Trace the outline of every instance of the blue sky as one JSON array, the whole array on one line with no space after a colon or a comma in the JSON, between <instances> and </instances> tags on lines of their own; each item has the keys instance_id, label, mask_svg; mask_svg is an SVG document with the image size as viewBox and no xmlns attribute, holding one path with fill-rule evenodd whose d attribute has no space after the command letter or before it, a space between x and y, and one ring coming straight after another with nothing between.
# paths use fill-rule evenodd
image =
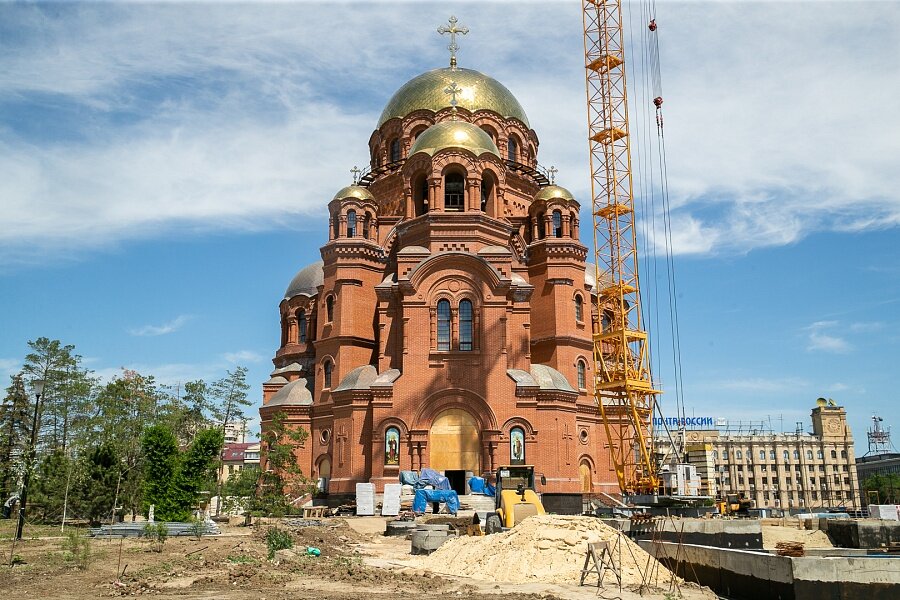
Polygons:
<instances>
[{"instance_id":1,"label":"blue sky","mask_svg":"<svg viewBox=\"0 0 900 600\"><path fill-rule=\"evenodd\" d=\"M90 367L106 377L127 366L169 382L218 377L235 364L247 365L257 395L279 340L277 304L293 273L316 258L325 239L326 203L367 158L367 140L390 95L412 76L447 63L445 43L434 31L453 12L472 30L460 43L459 65L484 71L503 82L520 100L541 140L539 161L560 168L559 182L589 204L580 2L492 3L106 3L0 4L0 288L0 376L18 368L29 340L43 335L76 345ZM739 419L772 419L775 427L806 421L817 396L830 396L846 407L859 442L873 410L900 426L892 375L900 354L900 145L895 109L900 90L900 4L884 2L826 3L741 2L657 3L685 401L689 413ZM671 346L665 320L654 327L666 412L672 413ZM628 11L630 35L643 30L640 13ZM631 95L637 103L647 94L635 77ZM633 127L643 127L644 110L637 105Z\"/></svg>"}]
</instances>

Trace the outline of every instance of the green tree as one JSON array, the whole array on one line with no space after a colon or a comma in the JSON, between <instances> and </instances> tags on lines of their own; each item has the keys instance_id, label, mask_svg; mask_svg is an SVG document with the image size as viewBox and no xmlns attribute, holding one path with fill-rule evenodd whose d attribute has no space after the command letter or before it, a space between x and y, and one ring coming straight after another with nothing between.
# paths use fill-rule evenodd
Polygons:
<instances>
[{"instance_id":1,"label":"green tree","mask_svg":"<svg viewBox=\"0 0 900 600\"><path fill-rule=\"evenodd\" d=\"M97 410L92 420L93 437L112 446L120 461L121 480L119 497L123 507L131 513L133 520L142 508L142 487L141 439L144 428L156 422L160 415L161 394L152 376L145 376L131 370L123 370L122 375L107 383L96 397Z\"/></svg>"},{"instance_id":2,"label":"green tree","mask_svg":"<svg viewBox=\"0 0 900 600\"><path fill-rule=\"evenodd\" d=\"M179 467L179 451L177 441L171 430L163 425L155 425L145 429L141 442L144 462L143 477L143 511L146 516L151 505L155 505L155 512L165 521L173 511L172 484Z\"/></svg>"},{"instance_id":3,"label":"green tree","mask_svg":"<svg viewBox=\"0 0 900 600\"><path fill-rule=\"evenodd\" d=\"M286 416L284 412L280 411L275 413L262 435L262 443L267 468L261 475L257 499L258 510L266 514L277 516L285 513L293 499L315 490L315 484L305 476L297 461L295 451L301 447L309 437L309 433L301 427L290 426L285 422Z\"/></svg>"},{"instance_id":4,"label":"green tree","mask_svg":"<svg viewBox=\"0 0 900 600\"><path fill-rule=\"evenodd\" d=\"M180 384L169 389L167 400L163 409L165 415L163 420L170 426L180 444L187 445L191 442L198 431L213 426L209 416L211 410L210 387L202 380L197 380L185 382L183 389Z\"/></svg>"},{"instance_id":5,"label":"green tree","mask_svg":"<svg viewBox=\"0 0 900 600\"><path fill-rule=\"evenodd\" d=\"M81 357L75 353L75 346L65 345L58 340L41 337L27 343L30 351L25 357L25 363L22 370L27 379L44 379L44 384L39 417L40 429L38 455L59 448L66 449L71 435L73 422L81 420L88 407L94 382L89 372L81 367Z\"/></svg>"},{"instance_id":6,"label":"green tree","mask_svg":"<svg viewBox=\"0 0 900 600\"><path fill-rule=\"evenodd\" d=\"M174 435L166 425L156 425L147 429L142 438L142 447L144 455L144 482L143 497L145 514L151 504L155 505L155 514L160 520L183 521L189 519L193 510L197 505L201 491L211 490L215 481L215 469L222 447L222 434L216 428L200 431L187 451L180 453Z\"/></svg>"},{"instance_id":7,"label":"green tree","mask_svg":"<svg viewBox=\"0 0 900 600\"><path fill-rule=\"evenodd\" d=\"M246 381L247 367L237 366L234 371L227 371L227 376L213 383L210 390L213 401L211 411L219 426L224 436L227 424L237 421L247 421L243 410L253 403L246 397L250 387Z\"/></svg>"},{"instance_id":8,"label":"green tree","mask_svg":"<svg viewBox=\"0 0 900 600\"><path fill-rule=\"evenodd\" d=\"M190 516L191 512L197 505L200 492L213 490L216 482L216 471L223 445L223 436L221 432L215 429L208 429L199 432L188 450L182 457L180 467L174 479L173 491L177 512L177 520L187 520Z\"/></svg>"},{"instance_id":9,"label":"green tree","mask_svg":"<svg viewBox=\"0 0 900 600\"><path fill-rule=\"evenodd\" d=\"M108 441L89 449L84 456L82 469L84 474L79 483L77 490L82 508L81 512L95 524L111 517L114 502L122 473L122 467L113 445Z\"/></svg>"},{"instance_id":10,"label":"green tree","mask_svg":"<svg viewBox=\"0 0 900 600\"><path fill-rule=\"evenodd\" d=\"M66 490L72 488L73 481L77 483L80 477L78 466L75 461L70 459L60 447L45 455L37 467L33 476L31 490L29 494L29 506L42 506L46 520L56 521L62 518L64 503L69 502L67 509L67 515L79 512L80 497L76 494L69 494L67 499Z\"/></svg>"},{"instance_id":11,"label":"green tree","mask_svg":"<svg viewBox=\"0 0 900 600\"><path fill-rule=\"evenodd\" d=\"M0 504L4 503L8 498L18 490L19 480L23 468L22 459L29 445L29 400L21 374L11 377L11 384L6 390L6 395L0 408Z\"/></svg>"},{"instance_id":12,"label":"green tree","mask_svg":"<svg viewBox=\"0 0 900 600\"><path fill-rule=\"evenodd\" d=\"M900 504L900 474L892 473L882 475L880 474L872 475L863 482L863 490L867 493L874 491L878 493L878 502L882 504ZM873 497L872 502L876 502Z\"/></svg>"},{"instance_id":13,"label":"green tree","mask_svg":"<svg viewBox=\"0 0 900 600\"><path fill-rule=\"evenodd\" d=\"M261 469L257 466L246 466L229 477L222 487L223 506L226 512L230 513L234 511L243 512L256 510L260 508L257 497L261 475Z\"/></svg>"}]
</instances>

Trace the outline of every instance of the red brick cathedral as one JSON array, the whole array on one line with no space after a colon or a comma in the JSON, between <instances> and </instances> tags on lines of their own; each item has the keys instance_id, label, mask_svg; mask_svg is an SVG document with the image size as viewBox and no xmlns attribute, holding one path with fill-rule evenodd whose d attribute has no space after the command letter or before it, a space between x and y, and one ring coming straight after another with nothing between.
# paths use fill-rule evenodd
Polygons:
<instances>
[{"instance_id":1,"label":"red brick cathedral","mask_svg":"<svg viewBox=\"0 0 900 600\"><path fill-rule=\"evenodd\" d=\"M550 495L617 490L599 414L589 390L592 374L591 311L596 312L594 265L586 263L587 249L580 239L579 204L568 190L552 183L538 166L539 139L519 102L503 84L477 71L452 66L423 73L404 84L388 101L369 140L370 166L356 184L340 189L328 204L329 240L320 250L322 259L299 270L280 303L281 340L271 378L263 386L262 426L264 431L277 411L312 434L296 456L305 474L325 479L329 495L352 494L358 482L373 482L380 493L385 483L397 482L400 471L430 467L447 475L456 490L464 494L466 478L509 464L532 464L547 481L538 490Z\"/></svg>"}]
</instances>

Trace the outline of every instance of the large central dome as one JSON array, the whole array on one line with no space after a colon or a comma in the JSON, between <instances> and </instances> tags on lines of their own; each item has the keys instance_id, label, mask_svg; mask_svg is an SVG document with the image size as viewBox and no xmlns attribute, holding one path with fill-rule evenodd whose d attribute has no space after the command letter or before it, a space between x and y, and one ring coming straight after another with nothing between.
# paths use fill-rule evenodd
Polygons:
<instances>
[{"instance_id":1,"label":"large central dome","mask_svg":"<svg viewBox=\"0 0 900 600\"><path fill-rule=\"evenodd\" d=\"M393 118L402 118L417 110L426 109L435 112L450 106L450 95L443 91L454 81L463 91L457 95L457 106L472 111L483 109L491 110L506 118L516 118L530 128L527 117L521 105L508 89L496 80L475 70L459 68L440 68L422 74L409 81L396 92L384 108L377 126L380 128L384 123Z\"/></svg>"}]
</instances>

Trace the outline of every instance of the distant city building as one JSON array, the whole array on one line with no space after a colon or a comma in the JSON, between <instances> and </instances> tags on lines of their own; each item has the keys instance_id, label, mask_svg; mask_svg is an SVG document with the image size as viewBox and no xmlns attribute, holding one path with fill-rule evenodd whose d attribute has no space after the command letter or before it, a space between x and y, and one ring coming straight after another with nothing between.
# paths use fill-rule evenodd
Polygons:
<instances>
[{"instance_id":1,"label":"distant city building","mask_svg":"<svg viewBox=\"0 0 900 600\"><path fill-rule=\"evenodd\" d=\"M237 474L243 469L249 467L258 467L260 462L260 442L245 442L243 443L226 443L223 448L222 455L223 467L220 473L220 482L225 482L233 475Z\"/></svg>"},{"instance_id":2,"label":"distant city building","mask_svg":"<svg viewBox=\"0 0 900 600\"><path fill-rule=\"evenodd\" d=\"M761 426L755 429L732 431L724 421L716 421L721 429L690 429L685 432L686 463L695 466L702 482L701 493L716 497L732 494L741 494L754 501L757 508L806 509L842 507L858 509L861 501L858 482L852 435L846 420L846 411L832 402L820 399L811 414L813 431L810 435L799 428L793 433L776 433Z\"/></svg>"},{"instance_id":3,"label":"distant city building","mask_svg":"<svg viewBox=\"0 0 900 600\"><path fill-rule=\"evenodd\" d=\"M900 455L893 446L890 436L890 428L882 425L884 419L874 414L872 418L873 426L867 431L868 443L868 452L862 457L858 458L856 462L860 486L862 487L867 479L875 475L881 475L900 474Z\"/></svg>"},{"instance_id":4,"label":"distant city building","mask_svg":"<svg viewBox=\"0 0 900 600\"><path fill-rule=\"evenodd\" d=\"M226 423L224 427L224 441L226 444L239 443L245 443L247 434L247 422L242 420L240 421L234 421Z\"/></svg>"}]
</instances>

